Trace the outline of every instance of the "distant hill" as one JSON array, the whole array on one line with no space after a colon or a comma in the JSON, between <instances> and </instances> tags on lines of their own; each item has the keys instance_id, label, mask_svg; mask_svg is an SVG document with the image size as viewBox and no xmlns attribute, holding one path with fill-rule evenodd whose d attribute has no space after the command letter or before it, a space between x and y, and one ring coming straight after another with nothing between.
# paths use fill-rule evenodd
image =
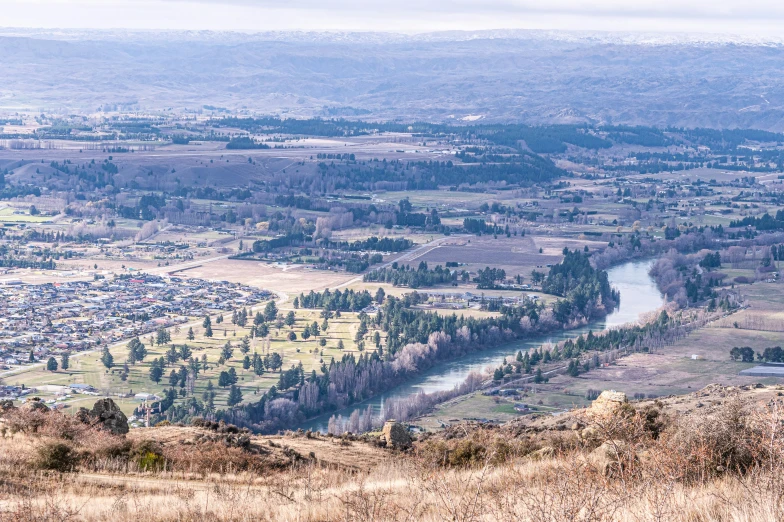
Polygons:
<instances>
[{"instance_id":1,"label":"distant hill","mask_svg":"<svg viewBox=\"0 0 784 522\"><path fill-rule=\"evenodd\" d=\"M406 119L542 123L600 123L784 130L784 89L778 75L784 68L784 46L777 43L757 44L731 40L513 31L419 35L270 33L252 35L211 33L120 33L69 32L52 35L42 32L4 31L0 37L3 82L0 86L0 109L134 109L189 108L211 112L203 106L231 109L292 116L359 116L365 119Z\"/></svg>"}]
</instances>

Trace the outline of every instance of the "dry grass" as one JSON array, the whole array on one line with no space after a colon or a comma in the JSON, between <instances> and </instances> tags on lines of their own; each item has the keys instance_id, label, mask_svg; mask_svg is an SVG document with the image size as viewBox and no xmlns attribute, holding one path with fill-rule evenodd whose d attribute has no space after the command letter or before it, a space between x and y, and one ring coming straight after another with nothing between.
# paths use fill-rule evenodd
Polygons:
<instances>
[{"instance_id":1,"label":"dry grass","mask_svg":"<svg viewBox=\"0 0 784 522\"><path fill-rule=\"evenodd\" d=\"M784 519L784 479L779 471L784 463L783 410L777 402L760 405L729 396L722 403L693 415L671 416L655 405L637 409L627 406L611 414L574 414L573 421L583 429L523 434L504 430L454 431L447 437L434 437L418 443L413 453L396 455L385 464L358 471L342 467L326 466L314 459L298 459L279 469L212 472L195 473L171 466L164 470L145 472L137 467L129 474L118 474L94 459L91 466L79 465L73 473L36 470L32 448L54 437L45 425L35 433L6 432L0 442L0 521L56 520L119 521L426 521L639 522L680 521L778 521ZM167 460L185 459L182 455L170 455ZM73 442L76 447L87 448L88 444ZM92 431L80 435L91 440Z\"/></svg>"}]
</instances>

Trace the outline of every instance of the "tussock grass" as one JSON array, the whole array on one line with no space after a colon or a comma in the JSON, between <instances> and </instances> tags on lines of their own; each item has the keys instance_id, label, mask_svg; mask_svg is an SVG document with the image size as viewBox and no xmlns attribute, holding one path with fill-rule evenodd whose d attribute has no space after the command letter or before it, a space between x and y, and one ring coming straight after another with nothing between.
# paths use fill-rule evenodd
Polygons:
<instances>
[{"instance_id":1,"label":"tussock grass","mask_svg":"<svg viewBox=\"0 0 784 522\"><path fill-rule=\"evenodd\" d=\"M183 454L200 452L200 446L182 446L181 454L160 452L167 466L156 468L130 465L144 448L134 440L125 454L93 458L110 445L92 431L79 432L80 441L63 439L41 425L36 432L6 429L0 441L0 521L76 520L99 521L411 521L651 522L678 521L770 522L784 520L784 448L782 404L775 402L759 405L727 395L718 405L695 414L671 416L656 406L636 409L629 404L614 412L575 415L575 429L538 433L530 438L500 430L419 441L415 450L362 470L323 465L313 458L296 459L284 466L196 466ZM37 449L53 441L69 445L81 458L70 472L40 469L36 464ZM237 457L224 450L227 462ZM379 461L388 454L378 448ZM208 448L216 454L220 453L218 445ZM157 455L153 445L145 449ZM125 470L117 467L125 459Z\"/></svg>"}]
</instances>

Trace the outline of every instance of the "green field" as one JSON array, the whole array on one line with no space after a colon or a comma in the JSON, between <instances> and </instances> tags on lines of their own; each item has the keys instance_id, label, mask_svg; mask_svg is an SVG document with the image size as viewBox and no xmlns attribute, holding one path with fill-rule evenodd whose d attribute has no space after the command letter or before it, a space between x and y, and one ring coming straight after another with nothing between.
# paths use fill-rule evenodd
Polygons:
<instances>
[{"instance_id":1,"label":"green field","mask_svg":"<svg viewBox=\"0 0 784 522\"><path fill-rule=\"evenodd\" d=\"M28 210L9 207L2 207L0 210L0 222L11 223L43 223L54 219L50 216L30 215ZM15 213L20 211L26 212L23 214L17 214Z\"/></svg>"},{"instance_id":2,"label":"green field","mask_svg":"<svg viewBox=\"0 0 784 522\"><path fill-rule=\"evenodd\" d=\"M131 366L126 381L121 380L120 374L127 355L126 343L110 348L116 365L109 371L101 362L99 352L72 357L68 371L49 372L40 366L4 379L9 384L29 387L83 383L92 385L103 394L112 395L121 394L152 393L161 396L164 389L169 388L168 377L171 371L179 369L182 361L166 367L162 381L156 385L150 378L151 361L164 355L170 345L150 346L149 335L141 339L149 351L144 361ZM194 326L195 338L192 342L186 338L188 327L181 327L179 333L171 332L173 345L187 344L193 351L193 357L200 359L206 354L209 369L200 373L195 383L194 396L200 399L210 380L217 394L214 401L217 408L225 408L229 390L218 388L218 377L221 372L233 367L239 378L238 386L243 394L244 402L251 402L279 381L279 372L267 371L259 377L250 369L244 371L240 344L243 337L249 334L249 327L241 328L231 324L229 318L222 324L217 324L213 315L213 338L207 338L201 325ZM359 356L354 340L358 325L357 313L342 313L342 317L330 319L328 330L315 338L301 340L303 328L316 320L320 326L323 320L315 310L295 310L296 321L293 327L284 326L279 330L273 326L270 330L270 353L278 352L283 360L283 371L301 363L308 374L313 370L319 372L323 361L327 366L333 358L340 359L346 352ZM64 403L71 407L90 405L96 398L92 396L77 395ZM233 348L233 357L222 365L217 364L225 342L230 342ZM121 406L128 415L139 401L123 400ZM262 357L268 352L257 339L256 352ZM291 342L285 337L292 329L297 335L297 340ZM372 341L365 340L366 351L371 352L376 349ZM43 392L35 394L46 399L53 398L54 394ZM327 340L326 346L322 348L319 344L321 337ZM338 350L338 343L343 340L344 350ZM252 357L254 351L251 346L248 355Z\"/></svg>"}]
</instances>

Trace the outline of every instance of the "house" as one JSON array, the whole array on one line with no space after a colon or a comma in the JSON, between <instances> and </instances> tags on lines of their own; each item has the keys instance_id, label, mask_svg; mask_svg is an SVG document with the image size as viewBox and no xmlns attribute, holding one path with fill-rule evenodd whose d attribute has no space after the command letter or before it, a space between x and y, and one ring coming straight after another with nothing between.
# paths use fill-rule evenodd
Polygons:
<instances>
[{"instance_id":1,"label":"house","mask_svg":"<svg viewBox=\"0 0 784 522\"><path fill-rule=\"evenodd\" d=\"M94 392L96 391L92 385L79 383L69 384L69 388L73 391L77 393Z\"/></svg>"}]
</instances>

